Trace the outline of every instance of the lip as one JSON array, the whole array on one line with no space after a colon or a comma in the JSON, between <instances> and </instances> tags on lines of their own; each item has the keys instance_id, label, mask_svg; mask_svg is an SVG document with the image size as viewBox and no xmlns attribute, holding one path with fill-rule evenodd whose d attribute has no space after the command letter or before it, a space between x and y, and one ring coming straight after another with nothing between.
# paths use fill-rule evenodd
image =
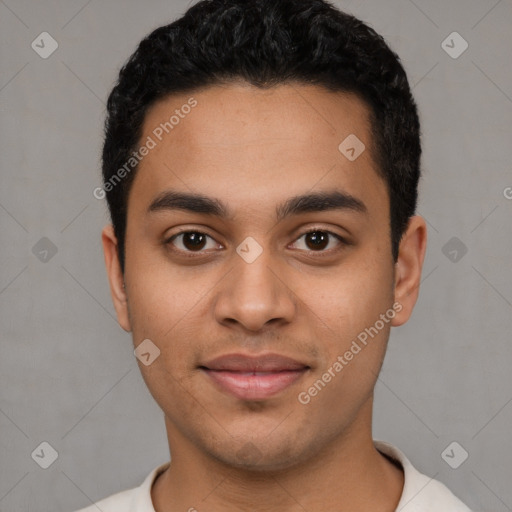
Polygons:
<instances>
[{"instance_id":1,"label":"lip","mask_svg":"<svg viewBox=\"0 0 512 512\"><path fill-rule=\"evenodd\" d=\"M271 397L283 391L301 378L311 368L305 364L288 357L277 354L268 354L257 356L253 356L241 354L228 354L216 358L200 366L201 370L208 376L219 389L242 400L263 400Z\"/></svg>"}]
</instances>

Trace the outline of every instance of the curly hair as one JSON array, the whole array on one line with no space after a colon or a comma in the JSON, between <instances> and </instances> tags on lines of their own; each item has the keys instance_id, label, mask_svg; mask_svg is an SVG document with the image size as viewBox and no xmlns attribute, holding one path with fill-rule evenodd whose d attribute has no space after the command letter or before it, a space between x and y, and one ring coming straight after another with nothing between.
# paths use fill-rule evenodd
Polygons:
<instances>
[{"instance_id":1,"label":"curly hair","mask_svg":"<svg viewBox=\"0 0 512 512\"><path fill-rule=\"evenodd\" d=\"M353 16L342 12L324 0L203 0L190 7L182 17L170 24L157 28L140 42L139 46L120 71L118 79L108 98L102 161L103 180L107 184L130 157L140 140L146 112L156 101L174 93L186 93L213 85L242 80L262 89L290 83L322 86L328 90L354 93L368 106L370 113L374 157L380 174L386 183L390 201L390 233L393 258L397 259L400 240L416 208L421 155L420 128L417 110L406 75L399 58L373 29ZM119 259L124 272L124 248L128 195L136 171L135 167L115 186L105 188L110 213L118 243Z\"/></svg>"}]
</instances>

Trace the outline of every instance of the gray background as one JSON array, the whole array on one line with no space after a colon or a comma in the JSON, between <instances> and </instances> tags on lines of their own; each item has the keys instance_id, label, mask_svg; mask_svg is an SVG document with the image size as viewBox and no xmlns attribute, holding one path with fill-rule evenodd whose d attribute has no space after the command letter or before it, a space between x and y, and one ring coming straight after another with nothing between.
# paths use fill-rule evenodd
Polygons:
<instances>
[{"instance_id":1,"label":"gray background","mask_svg":"<svg viewBox=\"0 0 512 512\"><path fill-rule=\"evenodd\" d=\"M94 198L91 191L101 184L99 169L104 103L119 68L145 34L184 12L189 2L179 0L138 2L86 0L48 1L0 0L1 76L0 80L1 146L0 226L2 235L0 277L1 338L0 377L0 511L71 511L118 491L140 484L151 469L169 458L162 414L145 388L134 358L131 337L117 326L108 290L100 243L100 230L108 219L104 202ZM475 510L498 512L512 510L512 445L509 438L512 421L511 361L512 295L511 242L512 188L512 78L510 55L512 48L512 0L355 0L335 3L362 18L384 35L403 60L421 111L424 151L420 211L429 222L429 245L419 303L410 323L393 331L387 358L376 390L375 437L397 444L420 470L442 481ZM42 59L30 46L42 31L48 31L60 46L48 59ZM54 447L59 457L48 469L41 469L31 454L44 440ZM455 60L440 45L455 30L469 43L469 48ZM451 462L461 460L464 448L470 457L455 470L440 455L452 441L459 443L451 454ZM457 50L461 41L447 42Z\"/></svg>"}]
</instances>

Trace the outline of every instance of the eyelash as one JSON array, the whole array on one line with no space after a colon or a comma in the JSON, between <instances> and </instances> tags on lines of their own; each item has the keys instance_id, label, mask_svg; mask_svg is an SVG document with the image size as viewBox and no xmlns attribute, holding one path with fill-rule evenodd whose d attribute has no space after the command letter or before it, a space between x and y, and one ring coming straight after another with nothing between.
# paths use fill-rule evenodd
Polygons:
<instances>
[{"instance_id":1,"label":"eyelash","mask_svg":"<svg viewBox=\"0 0 512 512\"><path fill-rule=\"evenodd\" d=\"M318 232L326 234L336 239L339 243L336 248L326 249L316 251L314 250L307 250L307 254L314 254L320 256L325 254L329 255L333 252L341 250L344 246L351 245L343 237L331 231L320 228L310 228L295 239L294 244L303 237L311 233ZM215 241L213 237L201 231L188 229L190 230L184 230L177 233L168 238L164 241L164 245L168 246L172 251L191 258L198 257L205 254L205 250L194 251L177 249L172 242L178 237L185 234L194 233L204 235Z\"/></svg>"}]
</instances>

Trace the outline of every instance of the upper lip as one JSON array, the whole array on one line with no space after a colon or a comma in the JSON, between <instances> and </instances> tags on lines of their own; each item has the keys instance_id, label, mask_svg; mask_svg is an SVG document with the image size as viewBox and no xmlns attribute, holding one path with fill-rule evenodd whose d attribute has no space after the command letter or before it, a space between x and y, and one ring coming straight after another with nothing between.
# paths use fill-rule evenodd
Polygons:
<instances>
[{"instance_id":1,"label":"upper lip","mask_svg":"<svg viewBox=\"0 0 512 512\"><path fill-rule=\"evenodd\" d=\"M278 354L270 353L257 356L233 353L217 357L201 365L201 367L211 370L220 371L247 372L272 372L297 370L301 370L309 368L309 366L289 357Z\"/></svg>"}]
</instances>

